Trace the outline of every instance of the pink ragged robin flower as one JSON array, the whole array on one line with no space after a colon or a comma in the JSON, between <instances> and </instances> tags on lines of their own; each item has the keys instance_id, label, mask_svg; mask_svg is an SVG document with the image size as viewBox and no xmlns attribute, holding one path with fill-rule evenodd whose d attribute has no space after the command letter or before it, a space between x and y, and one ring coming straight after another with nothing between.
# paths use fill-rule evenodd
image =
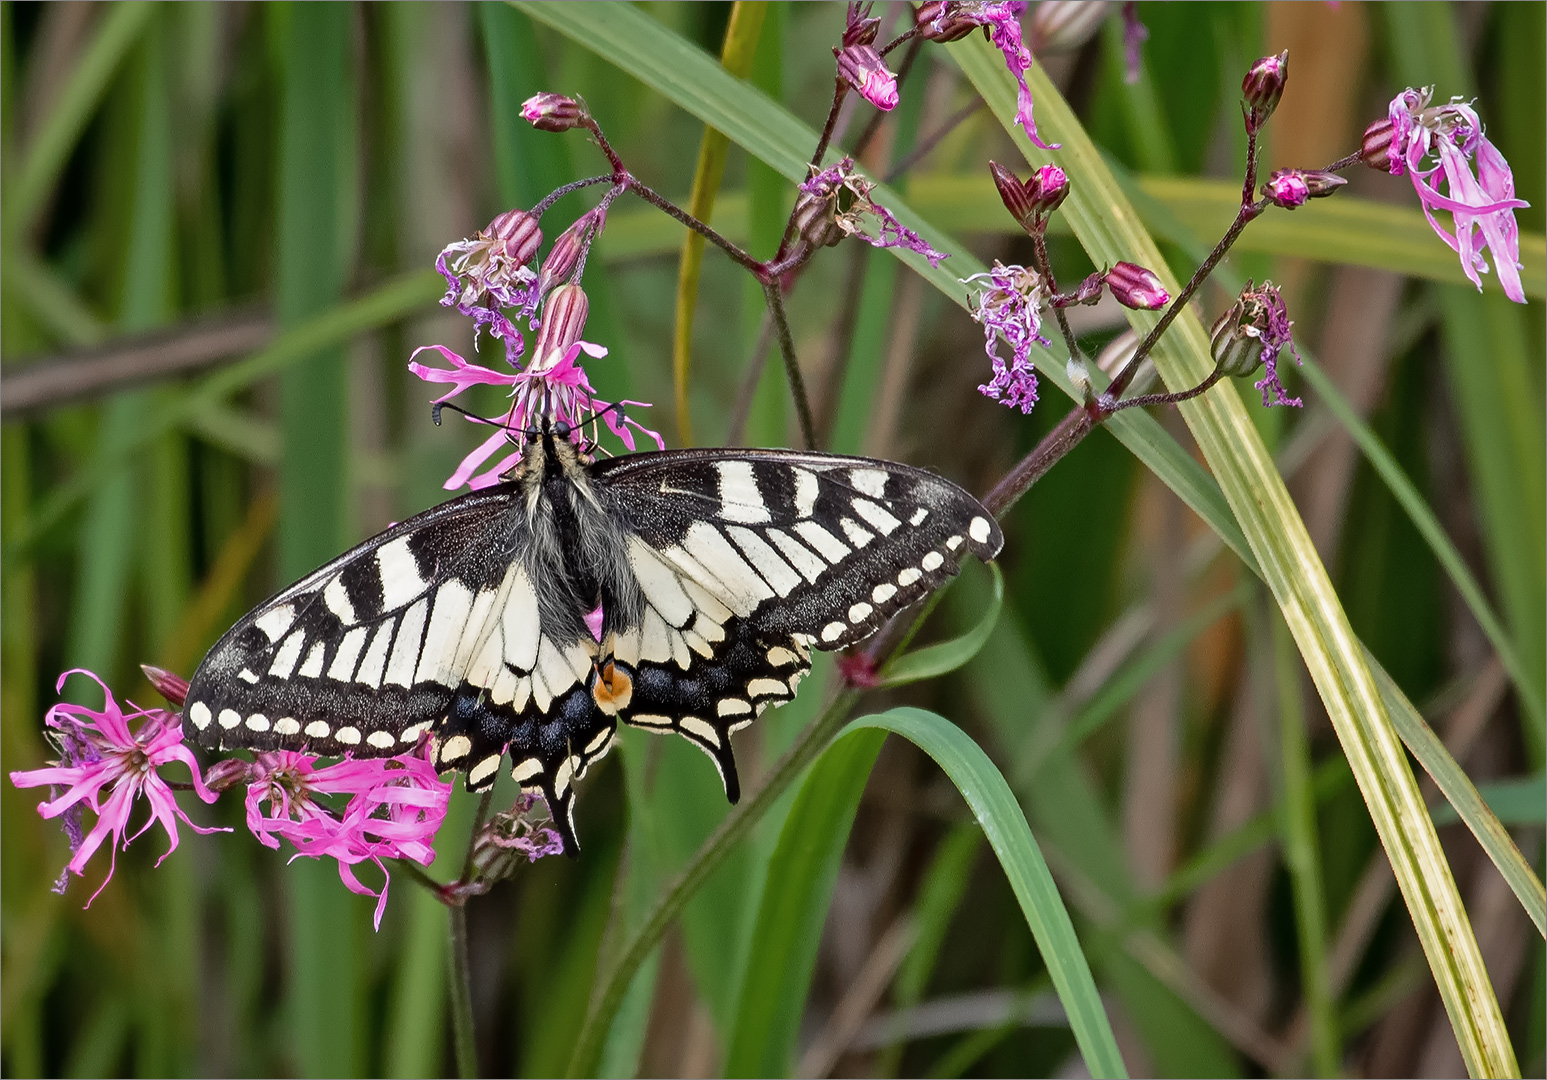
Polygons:
<instances>
[{"instance_id":1,"label":"pink ragged robin flower","mask_svg":"<svg viewBox=\"0 0 1547 1080\"><path fill-rule=\"evenodd\" d=\"M825 170L813 170L813 176L799 187L800 196L796 209L797 221L804 221L803 233L818 246L830 236L835 243L840 234L856 237L876 248L901 247L921 255L933 266L948 257L947 253L936 251L916 233L902 225L892 213L870 197L875 185L863 176L856 173L853 160L845 157ZM877 219L876 235L872 236L863 227L868 216ZM840 207L845 198L848 202L847 210Z\"/></svg>"},{"instance_id":2,"label":"pink ragged robin flower","mask_svg":"<svg viewBox=\"0 0 1547 1080\"><path fill-rule=\"evenodd\" d=\"M446 815L452 783L442 782L420 749L393 758L344 761L318 769L315 756L286 751L258 754L250 770L246 799L247 828L265 845L278 851L281 839L291 841L298 857L336 859L342 883L352 892L377 898L374 921L378 931L387 900L390 878L381 860L391 858L409 859L428 867L435 859L433 840ZM360 882L353 867L369 860L385 875L379 894ZM350 796L341 813L318 800L337 795Z\"/></svg>"},{"instance_id":3,"label":"pink ragged robin flower","mask_svg":"<svg viewBox=\"0 0 1547 1080\"><path fill-rule=\"evenodd\" d=\"M1058 149L1060 144L1045 144L1038 135L1033 113L1034 101L1024 75L1033 63L1032 54L1024 42L1020 20L1029 5L1021 0L986 0L982 2L947 0L942 3L925 3L916 12L916 28L926 40L955 41L977 27L983 27L993 45L1001 51L1008 69L1019 85L1015 123L1023 127L1029 139L1042 149Z\"/></svg>"},{"instance_id":4,"label":"pink ragged robin flower","mask_svg":"<svg viewBox=\"0 0 1547 1080\"><path fill-rule=\"evenodd\" d=\"M116 852L158 822L166 831L170 843L157 865L179 847L178 820L201 834L225 830L196 826L176 802L172 789L156 770L177 763L189 768L193 791L208 804L217 797L203 782L194 754L183 744L180 716L163 709L142 710L130 703L127 715L102 680L89 671L75 669L60 676L58 689L72 673L83 673L101 685L106 700L102 711L62 702L49 709L45 719L49 737L60 753L59 759L47 768L10 772L11 782L21 788L47 786L56 790L53 798L37 807L44 818L61 818L73 854L54 890L63 893L69 874L83 875L86 864L104 842L109 841L110 863L108 874L86 905L105 887L116 866ZM143 827L128 835L130 812L143 794L151 812ZM89 809L97 818L89 833L84 831L81 811Z\"/></svg>"},{"instance_id":5,"label":"pink ragged robin flower","mask_svg":"<svg viewBox=\"0 0 1547 1080\"><path fill-rule=\"evenodd\" d=\"M1005 266L997 262L992 270L964 280L963 284L980 289L971 313L984 329L985 352L992 361L993 376L990 382L979 387L979 391L991 399L1029 414L1037 399L1037 381L1030 357L1033 344L1049 345L1049 341L1040 334L1042 311L1052 300L1044 279L1032 269L1020 266ZM1010 344L1012 355L1008 363L999 353L999 338Z\"/></svg>"},{"instance_id":6,"label":"pink ragged robin flower","mask_svg":"<svg viewBox=\"0 0 1547 1080\"><path fill-rule=\"evenodd\" d=\"M884 111L891 111L898 103L897 79L874 46L879 28L879 19L869 16L870 4L852 3L847 6L846 24L841 47L833 49L837 64L838 76L874 106Z\"/></svg>"},{"instance_id":7,"label":"pink ragged robin flower","mask_svg":"<svg viewBox=\"0 0 1547 1080\"><path fill-rule=\"evenodd\" d=\"M588 118L584 108L578 100L548 91L531 96L522 104L521 116L540 130L555 132L568 131L580 125Z\"/></svg>"},{"instance_id":8,"label":"pink ragged robin flower","mask_svg":"<svg viewBox=\"0 0 1547 1080\"><path fill-rule=\"evenodd\" d=\"M1430 107L1433 88L1407 89L1391 101L1387 119L1370 126L1363 141L1366 160L1381 158L1392 175L1408 174L1433 231L1458 254L1467 277L1481 290L1480 274L1490 269L1482 251L1489 250L1505 296L1518 303L1526 302L1520 278L1519 237L1513 211L1530 205L1516 197L1512 171L1502 154L1486 137L1475 109L1456 98L1444 105ZM1436 220L1435 210L1452 214L1454 234ZM1437 186L1439 178L1447 185L1443 196ZM1382 154L1371 150L1385 140Z\"/></svg>"},{"instance_id":9,"label":"pink ragged robin flower","mask_svg":"<svg viewBox=\"0 0 1547 1080\"><path fill-rule=\"evenodd\" d=\"M527 264L534 258L543 238L535 218L521 210L510 210L498 216L474 238L455 241L440 252L435 265L447 282L447 292L440 302L473 319L476 329L486 329L505 344L507 358L513 362L524 351L524 341L504 309L516 309L516 318L529 317L539 301L535 273Z\"/></svg>"},{"instance_id":10,"label":"pink ragged robin flower","mask_svg":"<svg viewBox=\"0 0 1547 1080\"><path fill-rule=\"evenodd\" d=\"M498 429L466 457L444 485L450 491L467 484L474 491L497 483L520 459L523 445L545 422L559 429L577 444L596 436L596 420L600 420L631 450L635 449L634 429L665 447L659 435L628 417L623 406L645 406L637 401L606 402L599 399L578 362L581 352L596 359L608 355L607 348L580 339L589 309L583 288L572 284L555 287L547 297L531 363L508 374L472 363L441 345L423 346L414 355L434 349L453 366L449 370L410 361L409 371L427 382L451 384L451 389L435 401L440 404L478 384L510 386L511 406L494 424ZM481 473L477 470L505 444L515 449Z\"/></svg>"},{"instance_id":11,"label":"pink ragged robin flower","mask_svg":"<svg viewBox=\"0 0 1547 1080\"><path fill-rule=\"evenodd\" d=\"M1150 36L1148 29L1139 18L1135 0L1126 0L1122 7L1123 35L1125 62L1125 83L1132 85L1137 84L1141 78L1143 45Z\"/></svg>"}]
</instances>

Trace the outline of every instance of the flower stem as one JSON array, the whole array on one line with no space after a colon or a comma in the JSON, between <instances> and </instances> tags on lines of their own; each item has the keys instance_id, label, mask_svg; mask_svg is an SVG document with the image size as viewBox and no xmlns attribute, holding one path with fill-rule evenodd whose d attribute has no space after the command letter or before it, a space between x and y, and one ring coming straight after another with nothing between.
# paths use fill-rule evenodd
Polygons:
<instances>
[{"instance_id":1,"label":"flower stem","mask_svg":"<svg viewBox=\"0 0 1547 1080\"><path fill-rule=\"evenodd\" d=\"M614 178L611 174L606 174L571 182L556 189L534 206L530 212L532 217L539 218L555 203L564 196L577 190L603 183L611 182Z\"/></svg>"},{"instance_id":2,"label":"flower stem","mask_svg":"<svg viewBox=\"0 0 1547 1080\"><path fill-rule=\"evenodd\" d=\"M976 98L956 112L894 164L883 177L883 183L890 185L907 170L927 156L939 143L963 122L987 106L981 98Z\"/></svg>"},{"instance_id":3,"label":"flower stem","mask_svg":"<svg viewBox=\"0 0 1547 1080\"><path fill-rule=\"evenodd\" d=\"M478 1076L478 1068L472 1009L466 907L460 905L449 907L450 929L450 955L448 969L450 980L450 1008L452 1019L455 1058L459 1077L472 1078Z\"/></svg>"},{"instance_id":4,"label":"flower stem","mask_svg":"<svg viewBox=\"0 0 1547 1080\"><path fill-rule=\"evenodd\" d=\"M793 340L782 300L782 288L778 279L763 282L764 292L774 324L785 365L787 376L796 405L804 442L808 450L814 450L817 446L811 411L796 355Z\"/></svg>"},{"instance_id":5,"label":"flower stem","mask_svg":"<svg viewBox=\"0 0 1547 1080\"><path fill-rule=\"evenodd\" d=\"M733 850L739 841L826 746L841 727L858 697L857 691L845 690L802 732L755 791L734 806L680 874L671 882L643 925L636 931L602 978L603 990L589 1008L567 1069L570 1076L586 1076L595 1074L607 1031L605 1025L614 1014L635 973L689 899Z\"/></svg>"},{"instance_id":6,"label":"flower stem","mask_svg":"<svg viewBox=\"0 0 1547 1080\"><path fill-rule=\"evenodd\" d=\"M1224 371L1217 367L1202 383L1190 389L1174 393L1156 393L1141 395L1120 401L1114 401L1104 395L1100 403L1100 407L1103 419L1118 411L1134 407L1141 407L1158 404L1175 404L1199 396L1224 378Z\"/></svg>"},{"instance_id":7,"label":"flower stem","mask_svg":"<svg viewBox=\"0 0 1547 1080\"><path fill-rule=\"evenodd\" d=\"M729 240L705 223L678 207L630 174L626 185L637 195L703 236L710 242L720 248L737 263L754 274L761 281L766 281L768 274L767 265L755 259L747 252Z\"/></svg>"},{"instance_id":8,"label":"flower stem","mask_svg":"<svg viewBox=\"0 0 1547 1080\"><path fill-rule=\"evenodd\" d=\"M450 938L448 973L450 984L449 1004L452 1018L454 1047L459 1077L466 1078L477 1077L478 1069L472 1005L467 923L465 904L449 904ZM471 879L476 838L487 817L493 794L493 788L485 792L480 800L471 829L461 874L456 885L465 886Z\"/></svg>"},{"instance_id":9,"label":"flower stem","mask_svg":"<svg viewBox=\"0 0 1547 1080\"><path fill-rule=\"evenodd\" d=\"M1027 490L1093 430L1094 424L1088 410L1082 405L1070 411L982 500L984 506L1000 519Z\"/></svg>"},{"instance_id":10,"label":"flower stem","mask_svg":"<svg viewBox=\"0 0 1547 1080\"><path fill-rule=\"evenodd\" d=\"M1119 397L1159 339L1233 245L1246 226L1266 209L1267 203L1264 201L1244 204L1227 231L1136 349L1133 356L1113 380L1106 393L1114 398Z\"/></svg>"},{"instance_id":11,"label":"flower stem","mask_svg":"<svg viewBox=\"0 0 1547 1080\"><path fill-rule=\"evenodd\" d=\"M1045 231L1039 228L1030 234L1033 241L1034 259L1038 271L1043 277L1050 292L1056 294L1058 290L1045 243ZM1063 306L1054 305L1053 310L1066 345L1071 360L1079 360L1082 355Z\"/></svg>"}]
</instances>

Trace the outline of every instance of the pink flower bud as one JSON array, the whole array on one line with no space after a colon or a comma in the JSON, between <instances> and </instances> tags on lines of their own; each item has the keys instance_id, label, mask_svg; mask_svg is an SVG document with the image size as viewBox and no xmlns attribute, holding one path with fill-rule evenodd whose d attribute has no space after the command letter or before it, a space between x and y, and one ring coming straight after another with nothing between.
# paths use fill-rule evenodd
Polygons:
<instances>
[{"instance_id":1,"label":"pink flower bud","mask_svg":"<svg viewBox=\"0 0 1547 1080\"><path fill-rule=\"evenodd\" d=\"M896 107L899 99L895 75L888 69L877 51L869 44L856 44L836 51L838 76L847 82L869 102L883 111L890 111Z\"/></svg>"},{"instance_id":2,"label":"pink flower bud","mask_svg":"<svg viewBox=\"0 0 1547 1080\"><path fill-rule=\"evenodd\" d=\"M1262 187L1260 192L1275 205L1290 210L1304 204L1307 199L1328 197L1348 182L1337 174L1321 171L1306 171L1286 169L1276 171Z\"/></svg>"},{"instance_id":3,"label":"pink flower bud","mask_svg":"<svg viewBox=\"0 0 1547 1080\"><path fill-rule=\"evenodd\" d=\"M1037 197L1038 212L1045 216L1060 206L1069 193L1070 185L1067 175L1060 167L1050 164L1041 167L1035 175L1038 188Z\"/></svg>"},{"instance_id":4,"label":"pink flower bud","mask_svg":"<svg viewBox=\"0 0 1547 1080\"><path fill-rule=\"evenodd\" d=\"M1393 159L1392 152L1395 139L1395 126L1388 116L1374 122L1367 127L1362 137L1359 157L1362 162L1371 168L1381 172L1391 172Z\"/></svg>"},{"instance_id":5,"label":"pink flower bud","mask_svg":"<svg viewBox=\"0 0 1547 1080\"><path fill-rule=\"evenodd\" d=\"M1263 195L1276 206L1287 209L1294 209L1304 204L1309 197L1308 187L1302 174L1298 170L1284 169L1274 173L1261 189Z\"/></svg>"},{"instance_id":6,"label":"pink flower bud","mask_svg":"<svg viewBox=\"0 0 1547 1080\"><path fill-rule=\"evenodd\" d=\"M850 2L847 9L845 30L841 41L845 48L856 45L869 46L874 44L879 31L880 19L868 16L871 5Z\"/></svg>"},{"instance_id":7,"label":"pink flower bud","mask_svg":"<svg viewBox=\"0 0 1547 1080\"><path fill-rule=\"evenodd\" d=\"M1004 205L1019 224L1031 235L1043 231L1045 218L1065 200L1070 188L1067 176L1056 164L1043 166L1023 183L1008 169L991 160L990 170Z\"/></svg>"},{"instance_id":8,"label":"pink flower bud","mask_svg":"<svg viewBox=\"0 0 1547 1080\"><path fill-rule=\"evenodd\" d=\"M1242 89L1246 113L1247 130L1254 133L1260 129L1272 115L1279 103L1287 83L1287 49L1276 56L1262 57L1253 64L1243 80Z\"/></svg>"},{"instance_id":9,"label":"pink flower bud","mask_svg":"<svg viewBox=\"0 0 1547 1080\"><path fill-rule=\"evenodd\" d=\"M530 262L538 252L542 241L542 234L537 221L531 214L519 209L512 209L501 214L491 221L484 234L492 242L491 247L498 245L497 253L519 266Z\"/></svg>"},{"instance_id":10,"label":"pink flower bud","mask_svg":"<svg viewBox=\"0 0 1547 1080\"><path fill-rule=\"evenodd\" d=\"M221 792L246 782L251 772L250 762L237 758L229 758L217 762L205 772L204 784L212 791Z\"/></svg>"},{"instance_id":11,"label":"pink flower bud","mask_svg":"<svg viewBox=\"0 0 1547 1080\"><path fill-rule=\"evenodd\" d=\"M546 299L540 328L538 332L532 364L533 369L545 369L558 362L572 345L580 341L588 314L588 299L583 289L577 284L566 284L555 287Z\"/></svg>"},{"instance_id":12,"label":"pink flower bud","mask_svg":"<svg viewBox=\"0 0 1547 1080\"><path fill-rule=\"evenodd\" d=\"M172 672L152 665L141 665L141 669L150 684L175 708L181 708L185 702L190 683L186 680Z\"/></svg>"},{"instance_id":13,"label":"pink flower bud","mask_svg":"<svg viewBox=\"0 0 1547 1080\"><path fill-rule=\"evenodd\" d=\"M1146 268L1127 262L1119 262L1106 274L1106 281L1114 297L1118 302L1131 309L1150 310L1158 309L1169 303L1170 297L1155 274Z\"/></svg>"},{"instance_id":14,"label":"pink flower bud","mask_svg":"<svg viewBox=\"0 0 1547 1080\"><path fill-rule=\"evenodd\" d=\"M526 100L521 107L521 116L540 130L555 132L568 131L580 125L589 117L582 105L573 98L553 93L539 93Z\"/></svg>"},{"instance_id":15,"label":"pink flower bud","mask_svg":"<svg viewBox=\"0 0 1547 1080\"><path fill-rule=\"evenodd\" d=\"M569 280L594 237L605 221L605 212L599 207L577 219L556 241L540 268L537 287L539 296L546 296L551 289Z\"/></svg>"}]
</instances>

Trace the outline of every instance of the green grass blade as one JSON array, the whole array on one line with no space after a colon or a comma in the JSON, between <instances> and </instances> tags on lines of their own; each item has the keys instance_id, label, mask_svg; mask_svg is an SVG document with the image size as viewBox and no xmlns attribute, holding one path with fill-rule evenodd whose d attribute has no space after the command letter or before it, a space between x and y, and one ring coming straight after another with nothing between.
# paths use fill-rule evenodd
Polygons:
<instances>
[{"instance_id":1,"label":"green grass blade","mask_svg":"<svg viewBox=\"0 0 1547 1080\"><path fill-rule=\"evenodd\" d=\"M33 223L119 67L147 25L157 6L143 0L132 0L106 9L100 26L79 62L75 65L55 105L28 146L23 164L7 186L2 229L6 247Z\"/></svg>"},{"instance_id":2,"label":"green grass blade","mask_svg":"<svg viewBox=\"0 0 1547 1080\"><path fill-rule=\"evenodd\" d=\"M998 620L1004 593L1003 575L996 563L988 563L992 582L989 600L980 617L966 632L952 639L902 654L886 664L880 674L880 687L893 687L940 676L962 667L975 657L990 637Z\"/></svg>"},{"instance_id":3,"label":"green grass blade","mask_svg":"<svg viewBox=\"0 0 1547 1080\"><path fill-rule=\"evenodd\" d=\"M1488 976L1449 867L1420 797L1384 700L1306 530L1240 398L1226 388L1182 405L1181 411L1253 548L1332 720L1393 867L1470 1070L1481 1073L1514 1073L1519 1071ZM1100 264L1126 259L1154 268L1166 280L1165 264L1100 155L1045 75L1036 65L1028 75L1050 138L1063 141L1058 163L1081 179L1062 208L1091 258ZM1169 386L1199 383L1212 368L1205 331L1194 314L1185 311L1156 349L1156 363ZM974 39L953 44L950 51L1010 132L1015 88L995 51ZM1018 136L1017 143L1029 163L1042 164L1051 158ZM1142 333L1155 323L1155 315L1134 311L1129 321Z\"/></svg>"},{"instance_id":4,"label":"green grass blade","mask_svg":"<svg viewBox=\"0 0 1547 1080\"><path fill-rule=\"evenodd\" d=\"M693 326L706 241L702 234L684 229L678 268L673 345L673 379L679 445L690 447L693 443L689 395ZM721 64L728 73L742 80L750 73L767 9L767 0L736 0L732 8L721 52ZM722 132L707 126L700 142L690 198L686 209L699 220L710 220L724 173L730 142Z\"/></svg>"},{"instance_id":5,"label":"green grass blade","mask_svg":"<svg viewBox=\"0 0 1547 1080\"><path fill-rule=\"evenodd\" d=\"M346 219L353 209L342 193L350 178L346 150L354 145L351 75L352 25L347 7L297 4L267 9L276 26L283 81L280 127L275 300L279 324L291 328L338 302L347 275ZM299 860L286 869L293 914L288 948L288 1027L297 1069L307 1076L349 1076L364 1070L367 1058L362 935L369 932L368 910L342 888L336 869L319 860ZM337 348L301 355L279 380L282 447L278 476L280 515L276 540L280 580L294 581L345 547L347 413L344 356Z\"/></svg>"},{"instance_id":6,"label":"green grass blade","mask_svg":"<svg viewBox=\"0 0 1547 1080\"><path fill-rule=\"evenodd\" d=\"M812 767L796 797L772 857L758 914L748 968L757 975L745 985L727 1048L723 1074L735 1077L788 1075L836 877L860 799L886 735L871 731L835 740Z\"/></svg>"},{"instance_id":7,"label":"green grass blade","mask_svg":"<svg viewBox=\"0 0 1547 1080\"><path fill-rule=\"evenodd\" d=\"M1547 937L1547 890L1504 827L1465 772L1448 752L1439 738L1374 658L1367 654L1372 670L1391 709L1392 722L1407 748L1429 774L1460 818L1466 824L1505 879L1539 931Z\"/></svg>"},{"instance_id":8,"label":"green grass blade","mask_svg":"<svg viewBox=\"0 0 1547 1080\"><path fill-rule=\"evenodd\" d=\"M1309 741L1301 695L1301 669L1292 642L1280 619L1272 618L1271 639L1279 705L1281 800L1280 821L1284 860L1290 876L1299 949L1301 991L1309 1019L1312 1062L1318 1076L1338 1076L1341 1058L1340 1041L1327 968L1326 915Z\"/></svg>"},{"instance_id":9,"label":"green grass blade","mask_svg":"<svg viewBox=\"0 0 1547 1080\"><path fill-rule=\"evenodd\" d=\"M433 271L411 271L356 299L340 303L283 331L267 346L243 360L215 372L167 404L141 416L133 431L116 441L84 469L54 489L38 510L29 530L13 539L4 551L7 565L33 551L38 542L87 496L119 462L145 448L156 436L192 420L204 409L270 375L279 373L359 334L396 322L418 309L431 306L444 290L444 281Z\"/></svg>"},{"instance_id":10,"label":"green grass blade","mask_svg":"<svg viewBox=\"0 0 1547 1080\"><path fill-rule=\"evenodd\" d=\"M1491 782L1480 785L1477 791L1503 824L1540 826L1547 822L1547 773L1539 772L1529 776ZM1437 825L1458 823L1460 818L1454 807L1446 801L1434 807L1433 816Z\"/></svg>"},{"instance_id":11,"label":"green grass blade","mask_svg":"<svg viewBox=\"0 0 1547 1080\"><path fill-rule=\"evenodd\" d=\"M854 721L844 730L849 733L875 728L903 735L935 759L966 799L1003 867L1035 939L1091 1076L1127 1076L1099 995L1065 907L1025 817L1006 781L981 748L956 726L936 714L914 708L900 708Z\"/></svg>"},{"instance_id":12,"label":"green grass blade","mask_svg":"<svg viewBox=\"0 0 1547 1080\"><path fill-rule=\"evenodd\" d=\"M1307 360L1299 371L1352 438L1421 533L1498 654L1539 728L1547 714L1540 685L1535 683L1476 580L1434 514L1396 460L1372 429L1362 420L1317 363Z\"/></svg>"}]
</instances>

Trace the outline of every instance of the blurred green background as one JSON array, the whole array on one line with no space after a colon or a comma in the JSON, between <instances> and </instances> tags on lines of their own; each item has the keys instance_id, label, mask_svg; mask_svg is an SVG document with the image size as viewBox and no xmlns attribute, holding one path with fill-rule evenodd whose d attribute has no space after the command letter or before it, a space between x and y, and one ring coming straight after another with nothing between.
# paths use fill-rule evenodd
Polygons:
<instances>
[{"instance_id":1,"label":"blurred green background","mask_svg":"<svg viewBox=\"0 0 1547 1080\"><path fill-rule=\"evenodd\" d=\"M467 321L438 309L437 250L605 163L581 135L543 135L519 120L519 103L540 88L582 96L635 173L685 205L704 126L579 44L504 4L0 3L0 396L1 728L5 769L37 768L49 754L40 727L59 670L85 665L142 705L155 703L139 662L190 673L212 640L251 604L360 539L428 505L477 432L429 423L430 391L405 372L411 349L435 341L471 356ZM1006 606L988 647L956 675L876 699L930 706L977 737L1010 779L1065 893L1133 1075L1292 1075L1331 1064L1353 1075L1459 1075L1462 1061L1349 770L1271 607L1176 497L1101 431L1042 480L1005 521ZM1232 273L1281 283L1301 340L1391 451L1486 589L1538 686L1544 664L1543 209L1547 207L1547 5L1139 3L1149 34L1140 81L1125 82L1117 18L1074 50L1040 58L1112 161L1133 173L1158 214L1207 245L1228 220L1239 183L1239 74L1260 53L1291 50L1291 86L1269 130L1266 164L1314 166L1342 156L1403 85L1471 98L1516 171L1529 306L1472 290L1417 212L1408 182L1360 169L1336 204L1263 219L1228 262ZM245 834L236 798L191 813L240 831L192 837L159 870L160 838L135 844L89 911L96 876L49 893L67 848L30 793L4 785L0 865L0 1067L6 1075L441 1074L454 1071L446 1007L444 909L398 874L381 933L329 864L289 863ZM960 799L923 754L894 740L882 752L808 929L807 974L762 1002L754 919L781 818L767 820L699 894L632 989L603 1059L610 1075L710 1075L768 1060L801 1074L1026 1075L1080 1069L1026 922ZM541 861L469 905L474 1011L484 1072L548 1076L564 1068L605 951L726 811L714 770L684 743L634 735L585 782L576 814L585 856ZM1254 409L1358 632L1483 789L1541 872L1543 748L1482 633L1400 503L1303 381L1304 411ZM979 328L890 257L850 242L816 258L788 299L795 337L826 448L924 463L981 493L1063 415L1053 389L1029 419L975 393L989 373ZM637 416L675 442L671 354L681 226L627 197L616 206L587 274L597 390L657 403ZM795 444L778 354L758 375L760 290L711 247L698 297L689 401L697 443ZM1543 1074L1544 944L1464 827L1441 830L1526 1075ZM1030 257L987 183L986 159L1017 160L995 119L977 110L896 180L914 208L988 260ZM749 79L814 126L826 110L842 4L769 4ZM975 98L942 49L926 48L862 161L880 176ZM714 220L761 258L775 249L793 189L732 146ZM800 699L737 738L749 776L771 760L822 700L822 668ZM1316 801L1308 864L1290 865L1284 754L1306 753ZM718 55L730 4L644 4L670 30ZM927 632L966 627L983 607L987 575L967 573ZM1081 342L1093 355L1126 324L1100 306L1078 311ZM1066 282L1091 269L1072 237L1054 236L1054 262ZM440 847L457 862L472 810L459 792ZM565 198L543 223L550 238L597 198L595 189ZM755 1010L771 1017L765 1059L746 1056ZM1302 971L1308 940L1329 976L1313 993ZM851 147L871 113L857 110L839 143ZM1191 272L1185 245L1170 245L1174 270Z\"/></svg>"}]
</instances>

